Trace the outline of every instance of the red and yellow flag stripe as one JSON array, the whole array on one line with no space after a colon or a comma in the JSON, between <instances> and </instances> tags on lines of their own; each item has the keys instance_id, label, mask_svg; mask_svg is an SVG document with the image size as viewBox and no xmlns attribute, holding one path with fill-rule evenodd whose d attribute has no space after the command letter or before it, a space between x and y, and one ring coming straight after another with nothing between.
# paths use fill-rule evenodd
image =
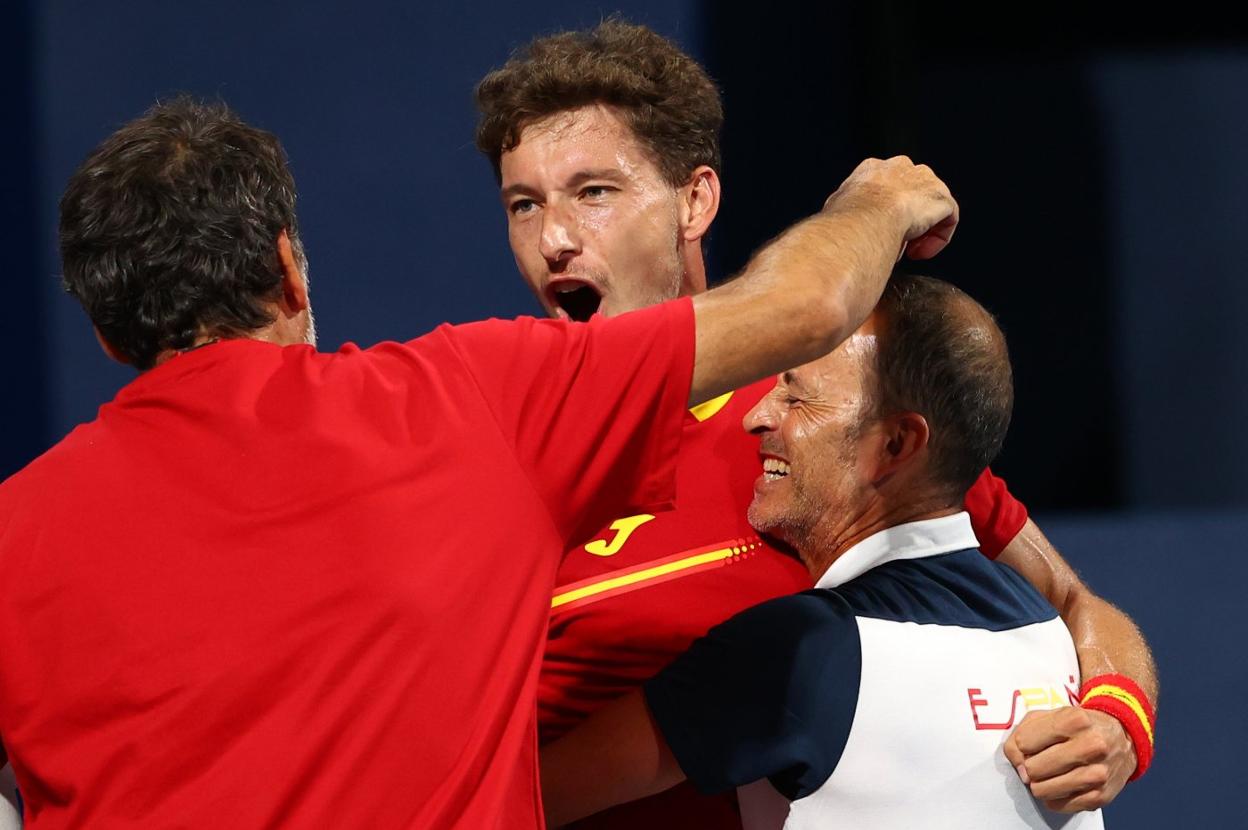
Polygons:
<instances>
[{"instance_id":1,"label":"red and yellow flag stripe","mask_svg":"<svg viewBox=\"0 0 1248 830\"><path fill-rule=\"evenodd\" d=\"M1080 705L1085 708L1103 712L1117 719L1123 726L1134 745L1137 758L1137 769L1128 780L1133 781L1142 776L1152 762L1154 751L1155 712L1148 698L1136 683L1126 676L1118 674L1106 674L1089 679L1080 690Z\"/></svg>"}]
</instances>

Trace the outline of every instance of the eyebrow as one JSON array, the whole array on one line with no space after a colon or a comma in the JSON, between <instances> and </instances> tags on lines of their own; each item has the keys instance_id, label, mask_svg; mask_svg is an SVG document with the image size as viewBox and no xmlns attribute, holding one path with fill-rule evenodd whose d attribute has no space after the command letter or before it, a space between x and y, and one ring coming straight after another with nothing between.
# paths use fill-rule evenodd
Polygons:
<instances>
[{"instance_id":1,"label":"eyebrow","mask_svg":"<svg viewBox=\"0 0 1248 830\"><path fill-rule=\"evenodd\" d=\"M534 196L535 197L539 195L536 190L522 183L518 183L507 186L500 191L500 197L505 203L512 197L518 195Z\"/></svg>"},{"instance_id":2,"label":"eyebrow","mask_svg":"<svg viewBox=\"0 0 1248 830\"><path fill-rule=\"evenodd\" d=\"M597 180L606 180L616 182L623 182L627 178L616 168L594 168L577 171L567 181L565 188L576 188L588 181ZM501 199L505 202L514 196L521 195L533 197L539 197L540 193L534 188L522 183L516 183L503 188L500 192Z\"/></svg>"},{"instance_id":3,"label":"eyebrow","mask_svg":"<svg viewBox=\"0 0 1248 830\"><path fill-rule=\"evenodd\" d=\"M599 168L579 171L568 179L568 187L574 187L578 186L588 181L598 179L604 179L618 182L625 181L625 177L622 172L615 168Z\"/></svg>"},{"instance_id":4,"label":"eyebrow","mask_svg":"<svg viewBox=\"0 0 1248 830\"><path fill-rule=\"evenodd\" d=\"M804 391L804 387L797 375L793 370L787 370L782 374L781 379L785 386L791 388L800 393Z\"/></svg>"}]
</instances>

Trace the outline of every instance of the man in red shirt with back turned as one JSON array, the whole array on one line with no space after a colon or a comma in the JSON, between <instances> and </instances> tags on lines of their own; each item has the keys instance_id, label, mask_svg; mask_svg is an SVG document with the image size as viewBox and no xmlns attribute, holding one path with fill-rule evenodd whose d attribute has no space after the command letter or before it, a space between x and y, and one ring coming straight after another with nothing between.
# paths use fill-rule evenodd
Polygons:
<instances>
[{"instance_id":1,"label":"man in red shirt with back turned","mask_svg":"<svg viewBox=\"0 0 1248 830\"><path fill-rule=\"evenodd\" d=\"M701 67L670 42L644 27L610 20L587 32L565 32L536 39L478 84L478 146L495 166L516 264L548 313L559 320L610 317L682 296L699 296L708 286L701 245L718 211L722 110L717 89ZM605 703L639 687L714 625L758 602L811 587L809 575L796 559L773 548L748 525L745 513L760 466L757 443L741 430L742 418L774 384L769 379L696 406L686 416L675 511L621 514L569 551L560 568L551 603L551 624L538 693L540 739L554 740ZM1117 671L1135 677L1151 696L1157 689L1151 657L1136 627L1120 612L1090 593L1005 488L1005 483L985 469L964 500L983 552L1018 569L1059 609L1075 637L1085 678ZM1102 713L1071 710L1054 715L1038 713L1014 737L1026 751L1034 794L1061 809L1092 809L1112 800L1136 767L1135 749L1119 722ZM734 828L741 826L732 798L703 798L684 785L655 797L607 811L576 825L595 828L664 827ZM789 161L784 175L802 175L800 162Z\"/></svg>"},{"instance_id":2,"label":"man in red shirt with back turned","mask_svg":"<svg viewBox=\"0 0 1248 830\"><path fill-rule=\"evenodd\" d=\"M61 203L60 240L66 286L82 303L105 351L140 371L99 414L0 486L0 766L7 756L18 778L29 830L63 827L534 828L540 826L534 707L551 594L561 553L615 516L670 506L686 407L824 353L854 331L876 303L900 250L924 259L943 247L957 222L956 203L933 172L903 159L864 162L814 215L761 250L745 278L718 291L587 324L527 319L444 326L414 341L317 353L290 173L276 137L246 125L224 108L181 99L157 106L104 141L73 175Z\"/></svg>"}]
</instances>

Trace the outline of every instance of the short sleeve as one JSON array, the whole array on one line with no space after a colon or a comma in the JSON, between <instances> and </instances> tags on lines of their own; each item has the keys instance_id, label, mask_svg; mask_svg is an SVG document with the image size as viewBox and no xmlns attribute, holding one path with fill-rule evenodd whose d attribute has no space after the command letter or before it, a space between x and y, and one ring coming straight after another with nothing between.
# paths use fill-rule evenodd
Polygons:
<instances>
[{"instance_id":1,"label":"short sleeve","mask_svg":"<svg viewBox=\"0 0 1248 830\"><path fill-rule=\"evenodd\" d=\"M454 347L478 385L505 436L567 538L587 536L618 515L668 507L675 497L675 472L696 350L692 302L686 298L612 318L597 317L585 324L554 320L488 321L450 329Z\"/></svg>"},{"instance_id":2,"label":"short sleeve","mask_svg":"<svg viewBox=\"0 0 1248 830\"><path fill-rule=\"evenodd\" d=\"M967 492L964 503L965 508L969 514L974 532L980 543L980 551L990 559L995 559L1001 552L1021 531L1028 518L1027 508L1010 493L1004 480L994 475L990 469L985 469Z\"/></svg>"},{"instance_id":3,"label":"short sleeve","mask_svg":"<svg viewBox=\"0 0 1248 830\"><path fill-rule=\"evenodd\" d=\"M645 686L645 696L652 716L685 774L702 792L713 793L766 778L785 796L794 800L815 791L831 776L844 749L856 709L861 668L861 646L856 620L842 599L828 591L815 590L769 601L739 614L715 628Z\"/></svg>"}]
</instances>

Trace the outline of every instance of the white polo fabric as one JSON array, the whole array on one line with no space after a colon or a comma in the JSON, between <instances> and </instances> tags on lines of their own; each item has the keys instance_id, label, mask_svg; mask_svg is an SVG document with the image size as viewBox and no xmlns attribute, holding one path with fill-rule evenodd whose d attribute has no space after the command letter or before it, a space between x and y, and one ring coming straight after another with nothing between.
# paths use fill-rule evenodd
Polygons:
<instances>
[{"instance_id":1,"label":"white polo fabric","mask_svg":"<svg viewBox=\"0 0 1248 830\"><path fill-rule=\"evenodd\" d=\"M1054 609L1018 574L981 556L966 513L893 527L869 537L839 558L811 591L763 603L715 628L645 688L649 706L683 770L699 788L712 793L738 785L746 830L765 828L1065 828L1083 830L1104 826L1099 812L1066 816L1047 812L1032 799L1000 751L1003 740L1027 711L1068 705L1077 694L1079 675L1072 639Z\"/></svg>"},{"instance_id":2,"label":"white polo fabric","mask_svg":"<svg viewBox=\"0 0 1248 830\"><path fill-rule=\"evenodd\" d=\"M20 830L22 823L15 779L12 768L6 764L0 764L0 830Z\"/></svg>"}]
</instances>

